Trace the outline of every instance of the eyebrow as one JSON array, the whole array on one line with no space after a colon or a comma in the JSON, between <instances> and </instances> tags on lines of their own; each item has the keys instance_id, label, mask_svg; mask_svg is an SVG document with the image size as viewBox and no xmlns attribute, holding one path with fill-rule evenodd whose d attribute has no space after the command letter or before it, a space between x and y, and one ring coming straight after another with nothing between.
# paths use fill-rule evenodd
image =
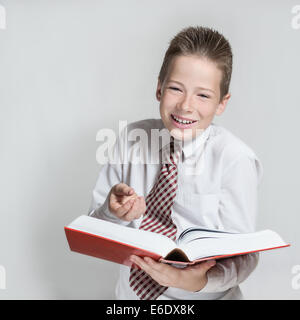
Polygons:
<instances>
[{"instance_id":1,"label":"eyebrow","mask_svg":"<svg viewBox=\"0 0 300 320\"><path fill-rule=\"evenodd\" d=\"M215 93L215 91L211 89L202 87L197 87L195 88L200 89L212 92L213 93ZM183 86L184 86L181 82L174 80L171 79L167 82L172 82L177 83Z\"/></svg>"}]
</instances>

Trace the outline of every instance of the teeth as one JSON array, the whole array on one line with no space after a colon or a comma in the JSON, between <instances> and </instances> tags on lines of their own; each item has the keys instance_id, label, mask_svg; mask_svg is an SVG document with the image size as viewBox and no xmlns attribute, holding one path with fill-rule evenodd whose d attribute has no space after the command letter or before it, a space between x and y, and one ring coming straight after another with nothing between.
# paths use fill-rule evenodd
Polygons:
<instances>
[{"instance_id":1,"label":"teeth","mask_svg":"<svg viewBox=\"0 0 300 320\"><path fill-rule=\"evenodd\" d=\"M183 120L179 119L173 115L174 119L179 122L185 124L190 124L194 122L192 121Z\"/></svg>"}]
</instances>

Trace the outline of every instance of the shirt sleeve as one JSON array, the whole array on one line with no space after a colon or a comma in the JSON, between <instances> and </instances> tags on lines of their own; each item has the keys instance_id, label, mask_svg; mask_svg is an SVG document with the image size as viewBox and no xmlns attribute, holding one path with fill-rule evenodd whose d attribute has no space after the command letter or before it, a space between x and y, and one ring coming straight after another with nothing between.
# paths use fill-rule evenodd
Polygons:
<instances>
[{"instance_id":1,"label":"shirt sleeve","mask_svg":"<svg viewBox=\"0 0 300 320\"><path fill-rule=\"evenodd\" d=\"M227 231L246 233L254 231L258 204L258 186L260 182L262 174L262 167L258 159L250 156L243 155L228 167L224 173L222 179L222 187L219 208L219 216L222 223L222 228ZM259 256L258 252L249 254L242 255L217 261L216 265L207 272L208 281L206 285L200 292L220 292L225 291L233 287L238 285L248 277L255 268L258 262Z\"/></svg>"},{"instance_id":2,"label":"shirt sleeve","mask_svg":"<svg viewBox=\"0 0 300 320\"><path fill-rule=\"evenodd\" d=\"M110 212L108 203L109 199L108 195L112 187L116 184L120 183L121 181L120 177L120 173L118 169L115 165L107 164L101 168L97 181L92 193L92 199L88 215L94 217L115 223L126 225L130 223L130 222L122 220L117 217Z\"/></svg>"},{"instance_id":3,"label":"shirt sleeve","mask_svg":"<svg viewBox=\"0 0 300 320\"><path fill-rule=\"evenodd\" d=\"M123 161L122 152L124 143L124 129L120 136L116 141L113 148L113 158L108 159L107 163L102 166L99 173L97 181L92 193L92 198L89 210L88 215L94 217L115 223L127 225L131 222L125 221L120 219L114 215L109 211L109 199L108 195L111 189L114 185L122 182L123 176Z\"/></svg>"}]
</instances>

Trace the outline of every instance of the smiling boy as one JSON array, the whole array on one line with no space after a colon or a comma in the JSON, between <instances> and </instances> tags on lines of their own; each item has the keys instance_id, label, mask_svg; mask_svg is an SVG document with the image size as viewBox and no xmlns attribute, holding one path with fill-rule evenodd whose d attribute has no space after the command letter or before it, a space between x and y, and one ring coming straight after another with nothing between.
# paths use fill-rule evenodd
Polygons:
<instances>
[{"instance_id":1,"label":"smiling boy","mask_svg":"<svg viewBox=\"0 0 300 320\"><path fill-rule=\"evenodd\" d=\"M194 55L182 56L174 57L170 65L170 72L165 78L163 86L160 80L158 81L157 92L157 98L160 102L160 110L161 118L165 126L170 131L172 130L179 135L175 137L181 141L183 130L174 130L174 128L185 129L191 129L193 139L196 135L196 129L206 129L212 121L215 115L219 115L223 112L230 97L229 92L221 97L220 84L222 80L222 71L216 65L216 64L207 58L201 58ZM180 119L194 122L189 125L182 125L174 119Z\"/></svg>"},{"instance_id":2,"label":"smiling boy","mask_svg":"<svg viewBox=\"0 0 300 320\"><path fill-rule=\"evenodd\" d=\"M230 98L229 89L232 67L232 52L228 41L218 32L208 28L198 27L190 27L184 29L173 38L165 55L158 79L156 97L160 104L161 119L148 119L132 123L127 127L128 133L138 128L144 129L150 139L145 147L147 160L146 164L134 164L130 162L136 143L132 141L127 147L129 151L129 164L107 164L102 167L93 194L93 198L89 214L94 217L158 233L161 228L173 241L186 228L196 226L233 232L254 232L257 212L257 189L262 173L262 167L254 152L243 142L226 129L213 123L214 116L223 114ZM211 261L181 269L155 261L147 257L132 256L133 267L120 266L120 275L115 295L119 299L239 299L243 297L238 285L247 278L257 265L259 254L248 254L218 261ZM172 141L168 150L177 150L180 161L176 161L175 153L171 153L171 162L165 164L150 164L151 152L151 133L153 129L167 129ZM192 174L186 174L191 163L196 164L201 169ZM162 160L167 147L162 145L159 149ZM135 269L134 265L138 265L140 269Z\"/></svg>"}]
</instances>

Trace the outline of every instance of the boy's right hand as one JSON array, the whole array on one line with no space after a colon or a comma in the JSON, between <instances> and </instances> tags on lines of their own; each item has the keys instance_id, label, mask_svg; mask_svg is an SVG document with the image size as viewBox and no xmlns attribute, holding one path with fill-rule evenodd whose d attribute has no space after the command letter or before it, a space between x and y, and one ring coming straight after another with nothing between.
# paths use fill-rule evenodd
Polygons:
<instances>
[{"instance_id":1,"label":"boy's right hand","mask_svg":"<svg viewBox=\"0 0 300 320\"><path fill-rule=\"evenodd\" d=\"M109 198L108 204L110 212L120 219L127 221L131 221L138 218L145 213L146 209L146 205L144 197L140 196L140 197L136 194L133 188L124 183L120 183L113 186L108 196Z\"/></svg>"}]
</instances>

